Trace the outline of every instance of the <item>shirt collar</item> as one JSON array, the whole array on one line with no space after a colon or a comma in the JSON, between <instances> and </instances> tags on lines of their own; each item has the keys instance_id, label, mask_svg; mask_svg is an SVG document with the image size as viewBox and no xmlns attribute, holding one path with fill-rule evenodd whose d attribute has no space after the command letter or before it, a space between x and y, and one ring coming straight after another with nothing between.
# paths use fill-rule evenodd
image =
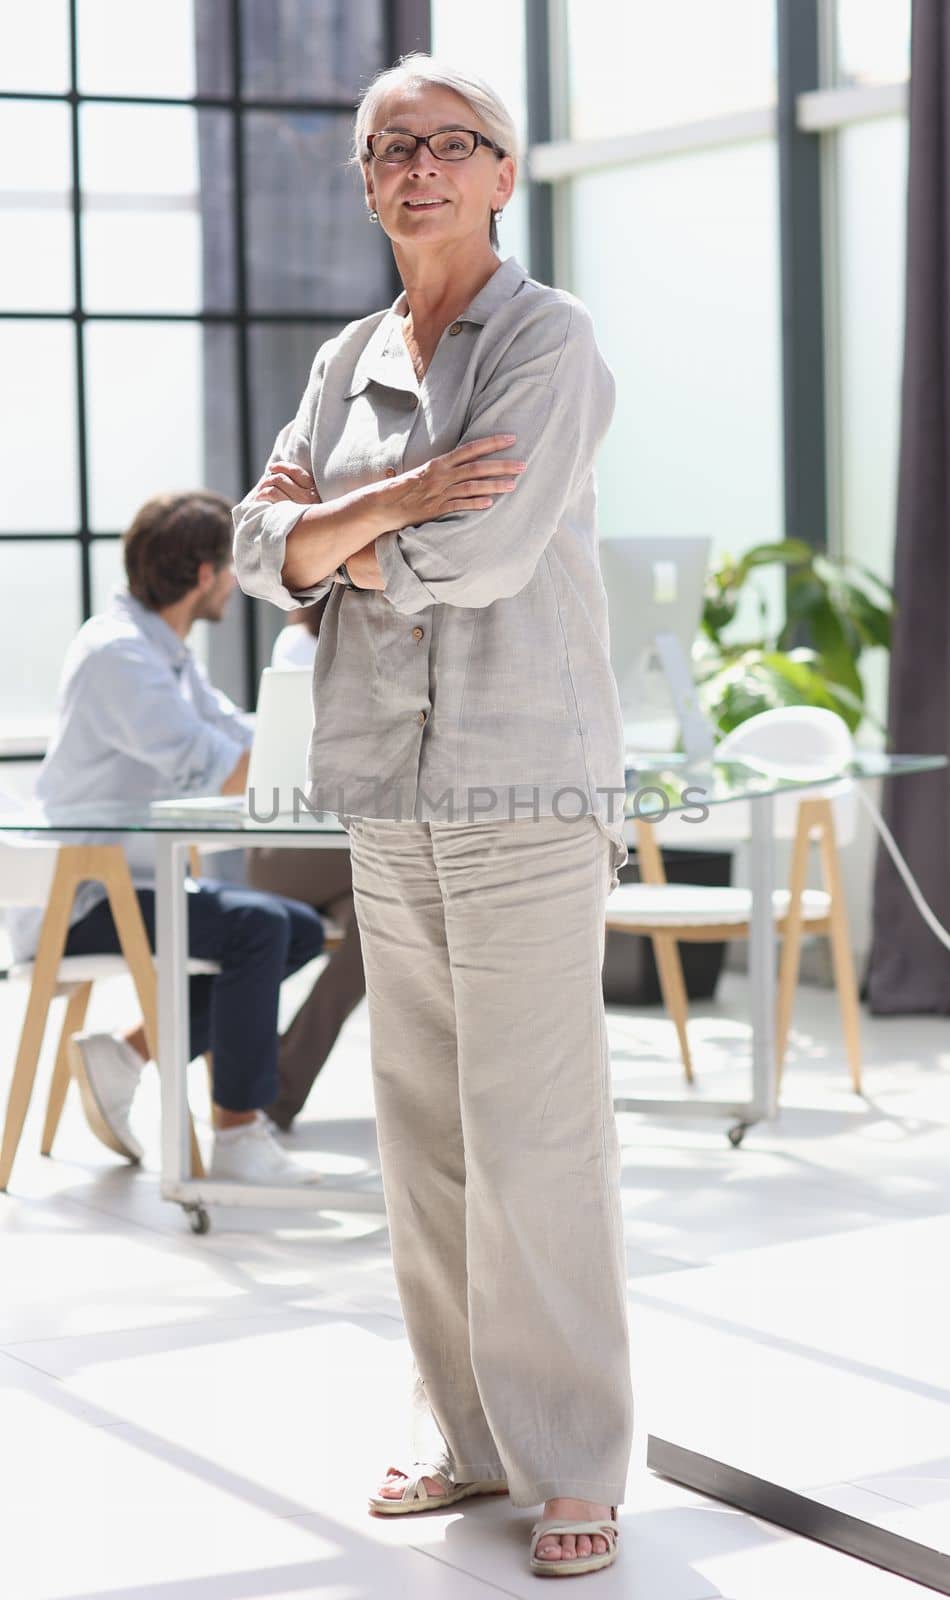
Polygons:
<instances>
[{"instance_id":1,"label":"shirt collar","mask_svg":"<svg viewBox=\"0 0 950 1600\"><path fill-rule=\"evenodd\" d=\"M419 383L399 324L408 311L407 291L402 290L376 327L355 366L347 398L359 393L370 380L418 395ZM510 300L528 276L514 256L506 258L455 320L484 326L492 314Z\"/></svg>"},{"instance_id":2,"label":"shirt collar","mask_svg":"<svg viewBox=\"0 0 950 1600\"><path fill-rule=\"evenodd\" d=\"M127 590L120 587L112 593L110 608L112 612L128 621L147 638L163 658L167 660L175 671L179 671L192 656L188 646L157 612L148 609Z\"/></svg>"},{"instance_id":3,"label":"shirt collar","mask_svg":"<svg viewBox=\"0 0 950 1600\"><path fill-rule=\"evenodd\" d=\"M460 322L471 322L484 326L493 312L509 301L528 275L513 255L503 261L456 320ZM405 289L393 303L389 316L404 317L409 308Z\"/></svg>"}]
</instances>

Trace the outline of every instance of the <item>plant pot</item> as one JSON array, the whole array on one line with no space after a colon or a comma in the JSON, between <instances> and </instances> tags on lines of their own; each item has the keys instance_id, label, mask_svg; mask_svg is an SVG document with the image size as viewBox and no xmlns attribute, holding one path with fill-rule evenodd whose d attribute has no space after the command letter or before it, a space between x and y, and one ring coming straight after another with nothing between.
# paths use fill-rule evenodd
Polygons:
<instances>
[{"instance_id":1,"label":"plant pot","mask_svg":"<svg viewBox=\"0 0 950 1600\"><path fill-rule=\"evenodd\" d=\"M663 1003L650 937L625 934L607 930L602 985L607 1004L632 1005L657 1005ZM731 884L733 854L729 851L697 851L669 849L661 853L668 882L723 887ZM678 945L682 963L687 994L690 999L708 999L714 997L726 950L726 943L682 943ZM638 865L634 859L620 870L620 883L640 882Z\"/></svg>"}]
</instances>

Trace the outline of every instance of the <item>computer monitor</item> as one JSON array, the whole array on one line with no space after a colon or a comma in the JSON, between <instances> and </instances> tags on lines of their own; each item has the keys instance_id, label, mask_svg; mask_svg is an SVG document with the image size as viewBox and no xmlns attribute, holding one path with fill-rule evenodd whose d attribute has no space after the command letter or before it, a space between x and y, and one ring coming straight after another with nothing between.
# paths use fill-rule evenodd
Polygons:
<instances>
[{"instance_id":1,"label":"computer monitor","mask_svg":"<svg viewBox=\"0 0 950 1600\"><path fill-rule=\"evenodd\" d=\"M264 669L260 680L246 790L240 794L172 798L151 802L151 809L162 815L181 815L195 819L220 820L247 815L257 822L272 821L276 815L297 816L304 802L296 796L308 794L308 753L313 724L312 687L313 674L310 668Z\"/></svg>"},{"instance_id":2,"label":"computer monitor","mask_svg":"<svg viewBox=\"0 0 950 1600\"><path fill-rule=\"evenodd\" d=\"M649 537L601 540L598 550L608 601L611 664L619 687L626 751L671 749L680 731L686 752L697 761L707 758L714 748L715 737L699 706L690 666L691 650L701 622L705 580L712 540L707 537Z\"/></svg>"}]
</instances>

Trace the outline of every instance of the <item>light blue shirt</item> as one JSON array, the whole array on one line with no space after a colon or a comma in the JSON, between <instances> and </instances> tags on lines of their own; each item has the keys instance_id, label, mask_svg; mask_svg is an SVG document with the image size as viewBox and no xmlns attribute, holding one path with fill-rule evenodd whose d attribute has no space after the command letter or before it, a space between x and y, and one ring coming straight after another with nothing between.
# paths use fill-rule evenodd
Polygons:
<instances>
[{"instance_id":1,"label":"light blue shirt","mask_svg":"<svg viewBox=\"0 0 950 1600\"><path fill-rule=\"evenodd\" d=\"M59 685L55 728L36 783L35 800L49 809L112 803L144 804L159 798L218 793L252 739L252 719L212 685L188 646L158 614L150 611L121 589L113 595L108 611L87 620L68 649ZM150 835L69 834L70 843L119 843L124 845L135 885L146 888L154 883L154 845ZM44 908L27 908L7 913L15 959L25 959L35 951ZM106 893L100 884L88 882L79 887L70 922L79 921Z\"/></svg>"}]
</instances>

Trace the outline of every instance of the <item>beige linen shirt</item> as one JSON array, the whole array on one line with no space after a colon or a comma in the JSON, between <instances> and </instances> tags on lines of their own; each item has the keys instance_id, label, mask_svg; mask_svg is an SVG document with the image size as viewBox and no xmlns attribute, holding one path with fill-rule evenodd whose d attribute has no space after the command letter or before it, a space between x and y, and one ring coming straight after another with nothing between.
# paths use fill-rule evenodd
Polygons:
<instances>
[{"instance_id":1,"label":"beige linen shirt","mask_svg":"<svg viewBox=\"0 0 950 1600\"><path fill-rule=\"evenodd\" d=\"M351 323L319 348L296 417L280 431L270 456L308 469L324 502L420 465L464 442L506 432L517 438L500 456L528 462L516 486L487 509L454 513L378 537L374 545L386 588L355 592L329 579L292 593L280 582L287 539L305 507L246 498L234 509L236 569L243 590L289 610L330 593L319 634L314 670L314 729L309 752L310 806L340 815L424 821L471 821L593 814L611 842L611 888L627 855L622 833L624 774L622 722L617 689L609 661L606 597L598 561L594 461L614 408L615 382L596 345L589 312L574 296L535 281L509 256L443 335L421 382L413 368L400 323L409 308L404 291L388 309Z\"/></svg>"}]
</instances>

